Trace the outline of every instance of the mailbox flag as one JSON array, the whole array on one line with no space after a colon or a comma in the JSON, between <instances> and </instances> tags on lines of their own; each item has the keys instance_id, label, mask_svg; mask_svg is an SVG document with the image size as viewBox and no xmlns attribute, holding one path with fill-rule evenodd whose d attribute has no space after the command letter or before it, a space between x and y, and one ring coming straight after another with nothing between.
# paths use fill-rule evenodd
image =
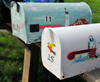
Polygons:
<instances>
[{"instance_id":1,"label":"mailbox flag","mask_svg":"<svg viewBox=\"0 0 100 82\"><path fill-rule=\"evenodd\" d=\"M61 27L63 26L59 24L57 25L40 25L39 27L40 29L49 28Z\"/></svg>"}]
</instances>

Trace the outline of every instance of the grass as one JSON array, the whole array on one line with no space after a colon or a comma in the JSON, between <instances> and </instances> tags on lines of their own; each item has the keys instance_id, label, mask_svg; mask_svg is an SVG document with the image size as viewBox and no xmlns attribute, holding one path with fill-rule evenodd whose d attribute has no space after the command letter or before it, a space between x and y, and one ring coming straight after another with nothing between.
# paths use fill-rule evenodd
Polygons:
<instances>
[{"instance_id":1,"label":"grass","mask_svg":"<svg viewBox=\"0 0 100 82\"><path fill-rule=\"evenodd\" d=\"M8 34L0 33L0 82L20 82L21 80L22 75L23 63L24 52L24 48L10 35Z\"/></svg>"},{"instance_id":2,"label":"grass","mask_svg":"<svg viewBox=\"0 0 100 82\"><path fill-rule=\"evenodd\" d=\"M24 53L24 49L11 35L3 33L0 33L0 82L21 82L22 78L23 67ZM64 0L67 2L86 2L91 7L92 13L92 23L99 23L100 21L100 0ZM43 74L43 70L41 61L41 57L39 57L39 66L38 75L37 82L46 82L45 77ZM87 82L78 76L76 76L71 78L70 78L64 81L65 82Z\"/></svg>"}]
</instances>

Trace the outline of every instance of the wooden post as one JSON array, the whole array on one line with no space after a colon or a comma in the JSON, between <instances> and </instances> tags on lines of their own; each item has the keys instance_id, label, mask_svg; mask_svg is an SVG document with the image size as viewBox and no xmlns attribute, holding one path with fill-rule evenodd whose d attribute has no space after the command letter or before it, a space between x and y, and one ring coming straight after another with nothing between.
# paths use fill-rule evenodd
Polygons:
<instances>
[{"instance_id":1,"label":"wooden post","mask_svg":"<svg viewBox=\"0 0 100 82\"><path fill-rule=\"evenodd\" d=\"M29 50L25 49L24 62L23 71L23 75L22 82L28 82L29 74L30 61L31 53Z\"/></svg>"},{"instance_id":2,"label":"wooden post","mask_svg":"<svg viewBox=\"0 0 100 82\"><path fill-rule=\"evenodd\" d=\"M36 82L37 80L37 76L38 66L39 52L39 47L37 46L33 43L31 45L30 43L30 48L31 50L30 51L26 49L25 50L24 62L23 75L22 82Z\"/></svg>"}]
</instances>

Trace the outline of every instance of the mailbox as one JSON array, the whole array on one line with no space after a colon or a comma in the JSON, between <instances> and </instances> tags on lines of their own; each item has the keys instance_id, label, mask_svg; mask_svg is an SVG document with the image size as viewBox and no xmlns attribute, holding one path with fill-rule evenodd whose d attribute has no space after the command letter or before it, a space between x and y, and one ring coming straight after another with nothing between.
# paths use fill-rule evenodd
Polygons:
<instances>
[{"instance_id":1,"label":"mailbox","mask_svg":"<svg viewBox=\"0 0 100 82\"><path fill-rule=\"evenodd\" d=\"M45 68L46 68L52 73L60 79L63 79L71 77L79 74L93 70L97 68L100 68L100 23L98 24L92 24L76 26L69 27L65 28L66 27L60 28L45 28L42 34L42 54L41 52L42 57L42 61Z\"/></svg>"},{"instance_id":2,"label":"mailbox","mask_svg":"<svg viewBox=\"0 0 100 82\"><path fill-rule=\"evenodd\" d=\"M44 28L47 27L49 28L50 27L54 28L55 27L74 26L77 25L90 24L92 19L92 15L90 7L85 3L84 2L78 3L24 3L18 2L20 3L13 3L11 9L11 13L12 25L13 35L17 36L18 37L24 41L24 42L28 44L36 42L40 42L41 40L41 35Z\"/></svg>"}]
</instances>

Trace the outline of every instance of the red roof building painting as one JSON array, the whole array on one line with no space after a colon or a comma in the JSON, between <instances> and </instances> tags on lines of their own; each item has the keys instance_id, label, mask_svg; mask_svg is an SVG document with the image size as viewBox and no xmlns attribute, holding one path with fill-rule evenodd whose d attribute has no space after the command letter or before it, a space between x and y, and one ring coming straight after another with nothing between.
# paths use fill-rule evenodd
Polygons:
<instances>
[{"instance_id":1,"label":"red roof building painting","mask_svg":"<svg viewBox=\"0 0 100 82\"><path fill-rule=\"evenodd\" d=\"M69 26L81 25L85 24L89 24L84 17L83 19L81 18L79 19L78 19L73 23L75 24L70 24Z\"/></svg>"}]
</instances>

